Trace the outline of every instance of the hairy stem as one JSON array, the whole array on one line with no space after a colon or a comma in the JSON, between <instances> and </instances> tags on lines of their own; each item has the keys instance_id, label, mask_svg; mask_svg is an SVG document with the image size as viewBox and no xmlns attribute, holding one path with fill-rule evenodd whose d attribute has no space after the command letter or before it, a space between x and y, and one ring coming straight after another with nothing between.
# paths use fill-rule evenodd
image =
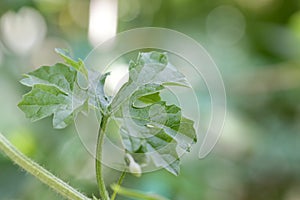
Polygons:
<instances>
[{"instance_id":1,"label":"hairy stem","mask_svg":"<svg viewBox=\"0 0 300 200\"><path fill-rule=\"evenodd\" d=\"M18 165L31 174L47 185L66 198L72 200L90 200L89 198L79 192L63 181L55 176L51 173L27 157L18 150L0 133L0 150L5 154L13 161Z\"/></svg>"},{"instance_id":2,"label":"hairy stem","mask_svg":"<svg viewBox=\"0 0 300 200\"><path fill-rule=\"evenodd\" d=\"M117 186L115 190L114 191L114 192L111 197L111 200L114 200L117 194L122 183L124 178L125 178L126 172L126 170L124 170L121 175L117 183Z\"/></svg>"},{"instance_id":3,"label":"hairy stem","mask_svg":"<svg viewBox=\"0 0 300 200\"><path fill-rule=\"evenodd\" d=\"M96 152L96 158L95 162L96 166L96 176L99 189L100 195L103 200L108 200L110 199L108 193L106 189L104 180L103 176L102 165L101 160L102 162L102 150L104 138L106 130L106 127L108 119L109 116L106 116L104 115L101 121L98 134Z\"/></svg>"}]
</instances>

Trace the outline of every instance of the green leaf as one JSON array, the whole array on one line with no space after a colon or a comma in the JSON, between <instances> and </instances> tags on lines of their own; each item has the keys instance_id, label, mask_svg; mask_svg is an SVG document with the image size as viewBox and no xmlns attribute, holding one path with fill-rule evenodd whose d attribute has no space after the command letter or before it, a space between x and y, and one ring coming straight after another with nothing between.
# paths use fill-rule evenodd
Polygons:
<instances>
[{"instance_id":1,"label":"green leaf","mask_svg":"<svg viewBox=\"0 0 300 200\"><path fill-rule=\"evenodd\" d=\"M111 110L115 110L119 106L125 101L127 101L134 92L141 86L149 83L153 83L161 85L173 85L184 86L188 87L189 86L183 74L182 74L171 64L168 61L166 54L157 52L151 52L147 53L140 53L138 57L136 62L131 61L129 68L129 78L128 82L123 85L115 97L114 97L110 106Z\"/></svg>"},{"instance_id":2,"label":"green leaf","mask_svg":"<svg viewBox=\"0 0 300 200\"><path fill-rule=\"evenodd\" d=\"M71 68L63 64L58 63L52 66L45 66L41 67L34 71L24 75L26 77L20 81L23 85L25 85L29 87L32 87L37 84L41 84L45 85L54 86L65 93L69 93L73 90L75 81L76 81L77 72Z\"/></svg>"},{"instance_id":3,"label":"green leaf","mask_svg":"<svg viewBox=\"0 0 300 200\"><path fill-rule=\"evenodd\" d=\"M164 168L175 175L179 174L179 156L177 152L177 147L185 151L189 151L192 144L196 143L196 135L193 121L183 117L180 108L175 105L169 105L161 99L160 92L165 89L165 85L174 85L187 86L184 76L180 73L169 63L165 54L154 52L140 54L136 63L131 62L129 73L129 81L123 85L112 101L110 109L119 125L123 143L125 150L133 155L136 153L143 153L150 158L156 166Z\"/></svg>"},{"instance_id":4,"label":"green leaf","mask_svg":"<svg viewBox=\"0 0 300 200\"><path fill-rule=\"evenodd\" d=\"M68 51L64 49L56 48L55 51L57 53L64 59L65 63L76 69L76 70L80 72L87 78L88 78L88 72L84 65L84 62L80 59L77 60L79 61L75 61L70 55Z\"/></svg>"},{"instance_id":5,"label":"green leaf","mask_svg":"<svg viewBox=\"0 0 300 200\"><path fill-rule=\"evenodd\" d=\"M21 110L25 113L26 117L34 121L53 115L53 126L56 128L63 128L70 124L79 112L87 108L87 95L85 90L80 89L76 82L77 76L77 72L71 68L63 64L57 64L53 66L44 66L34 71L27 74L21 83L32 88L30 92L24 95L22 101L18 105Z\"/></svg>"},{"instance_id":6,"label":"green leaf","mask_svg":"<svg viewBox=\"0 0 300 200\"><path fill-rule=\"evenodd\" d=\"M147 154L158 167L163 167L173 174L178 175L179 171L179 156L176 151L176 148L179 147L188 152L192 144L196 142L196 136L192 121L186 118L182 117L181 110L180 108L174 105L167 105L166 102L160 100L157 96L160 90L164 89L164 86L152 84L147 84L134 93L129 100L128 104L122 104L120 111L115 113L115 118L121 125L121 135L123 139L123 143L127 151L131 153L137 153L142 146L143 152ZM144 94L147 104L142 105L144 107L135 107L133 102L140 101L142 98ZM149 104L149 99L151 98L152 104Z\"/></svg>"},{"instance_id":7,"label":"green leaf","mask_svg":"<svg viewBox=\"0 0 300 200\"><path fill-rule=\"evenodd\" d=\"M151 94L139 97L139 99L138 97L134 103L133 101L133 107L137 108L141 108L146 106L149 105L150 105L161 100L161 98L159 94L159 92L157 92L152 94Z\"/></svg>"}]
</instances>

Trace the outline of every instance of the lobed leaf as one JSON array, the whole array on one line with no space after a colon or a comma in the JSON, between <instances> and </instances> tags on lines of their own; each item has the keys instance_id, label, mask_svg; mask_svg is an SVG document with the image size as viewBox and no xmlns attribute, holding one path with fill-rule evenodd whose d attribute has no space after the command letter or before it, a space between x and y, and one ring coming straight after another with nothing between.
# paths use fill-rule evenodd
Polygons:
<instances>
[{"instance_id":1,"label":"lobed leaf","mask_svg":"<svg viewBox=\"0 0 300 200\"><path fill-rule=\"evenodd\" d=\"M196 142L196 135L193 121L183 117L180 108L175 105L169 105L164 101L161 100L160 93L165 87L165 85L171 85L188 86L184 76L175 69L169 62L165 54L155 52L141 53L136 62L131 62L129 70L129 81L123 85L112 101L109 108L114 115L114 119L120 124L120 131L125 150L133 155L137 153L143 153L150 158L156 166L164 168L177 176L179 172L179 156L177 152L177 148L181 148L185 151L189 151L191 145Z\"/></svg>"},{"instance_id":2,"label":"lobed leaf","mask_svg":"<svg viewBox=\"0 0 300 200\"><path fill-rule=\"evenodd\" d=\"M70 124L75 116L79 112L87 107L86 91L78 87L76 83L77 77L77 71L63 64L60 63L53 66L44 66L34 71L27 74L21 83L27 86L32 87L31 91L23 96L22 101L18 105L21 110L25 113L26 117L31 119L33 122L49 116L53 114L53 126L56 128L63 128Z\"/></svg>"},{"instance_id":3,"label":"lobed leaf","mask_svg":"<svg viewBox=\"0 0 300 200\"><path fill-rule=\"evenodd\" d=\"M119 91L113 99L110 106L111 110L115 110L120 105L124 102L128 100L132 95L139 87L147 84L152 83L160 85L173 85L184 86L188 87L189 86L183 74L177 71L175 67L169 63L166 54L157 52L151 52L147 53L140 53L138 57L136 62L131 61L129 68L129 78L128 82L121 87Z\"/></svg>"}]
</instances>

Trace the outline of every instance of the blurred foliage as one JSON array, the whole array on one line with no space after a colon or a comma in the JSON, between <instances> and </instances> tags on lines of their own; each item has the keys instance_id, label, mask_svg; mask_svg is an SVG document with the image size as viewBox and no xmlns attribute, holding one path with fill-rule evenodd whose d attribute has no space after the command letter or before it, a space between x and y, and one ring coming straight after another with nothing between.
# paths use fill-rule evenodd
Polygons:
<instances>
[{"instance_id":1,"label":"blurred foliage","mask_svg":"<svg viewBox=\"0 0 300 200\"><path fill-rule=\"evenodd\" d=\"M152 26L166 27L183 32L200 42L209 52L219 67L225 82L228 100L228 114L222 137L213 152L203 160L196 159L198 149L195 148L192 155L186 157L179 177L160 171L147 174L138 179L129 175L124 182L125 186L163 195L173 200L296 200L300 199L300 137L299 132L300 108L299 104L300 90L300 48L300 0L218 0L214 1L198 0L119 0L118 16L118 32L137 27ZM37 123L30 123L16 106L22 95L27 89L18 83L23 73L43 64L54 64L59 59L53 51L55 47L72 49L76 57L84 58L92 48L87 37L88 27L89 1L71 0L33 0L29 1L1 0L0 8L0 130L17 146L26 154L88 195L97 194L92 157L86 152L77 135L74 126L63 130L53 130L49 118ZM44 185L20 169L0 154L0 200L62 199ZM106 172L108 184L113 183L120 174L107 168Z\"/></svg>"}]
</instances>

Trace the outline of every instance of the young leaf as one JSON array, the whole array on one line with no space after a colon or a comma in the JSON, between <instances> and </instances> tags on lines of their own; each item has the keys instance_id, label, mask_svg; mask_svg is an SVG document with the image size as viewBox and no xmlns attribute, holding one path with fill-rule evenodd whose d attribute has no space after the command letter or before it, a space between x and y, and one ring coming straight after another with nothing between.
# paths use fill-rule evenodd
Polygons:
<instances>
[{"instance_id":1,"label":"young leaf","mask_svg":"<svg viewBox=\"0 0 300 200\"><path fill-rule=\"evenodd\" d=\"M115 120L120 124L120 131L126 151L133 154L138 152L143 153L150 157L156 166L164 168L177 176L179 172L179 156L176 149L179 147L188 152L191 145L196 142L196 135L192 121L182 116L180 108L175 105L169 105L164 101L162 101L159 94L161 90L165 89L164 85L172 84L173 85L187 86L184 76L180 73L169 63L165 54L154 52L140 54L136 63L131 62L129 73L129 81L123 85L120 90L113 99L110 107L111 111L114 115Z\"/></svg>"},{"instance_id":2,"label":"young leaf","mask_svg":"<svg viewBox=\"0 0 300 200\"><path fill-rule=\"evenodd\" d=\"M116 95L113 99L110 107L113 112L116 108L124 102L141 86L150 83L154 83L160 85L170 85L189 86L183 74L177 71L175 67L169 63L166 54L157 52L150 52L148 53L140 53L136 62L131 61L129 68L129 78L128 82L124 84Z\"/></svg>"},{"instance_id":3,"label":"young leaf","mask_svg":"<svg viewBox=\"0 0 300 200\"><path fill-rule=\"evenodd\" d=\"M21 110L25 113L26 117L34 121L44 118L53 114L53 126L56 128L63 128L70 124L77 113L86 108L87 103L87 95L85 90L80 89L76 83L77 76L77 72L71 68L63 64L57 64L53 66L44 66L28 74L20 83L33 88L30 92L23 96L22 101L18 105Z\"/></svg>"},{"instance_id":4,"label":"young leaf","mask_svg":"<svg viewBox=\"0 0 300 200\"><path fill-rule=\"evenodd\" d=\"M57 53L64 59L65 63L74 68L78 71L82 73L87 79L88 77L88 72L84 65L84 62L80 59L77 61L76 61L72 58L71 57L68 51L63 49L57 48L55 49L56 53Z\"/></svg>"}]
</instances>

